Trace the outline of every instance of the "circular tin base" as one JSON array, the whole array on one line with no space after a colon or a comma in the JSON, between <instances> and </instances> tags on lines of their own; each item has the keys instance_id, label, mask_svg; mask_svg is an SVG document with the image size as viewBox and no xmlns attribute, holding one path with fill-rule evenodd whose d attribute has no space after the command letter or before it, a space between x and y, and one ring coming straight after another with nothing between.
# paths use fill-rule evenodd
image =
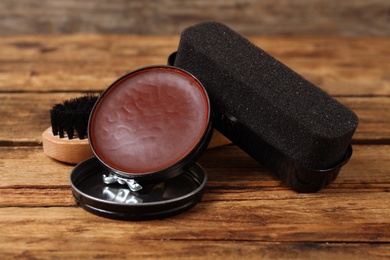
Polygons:
<instances>
[{"instance_id":1,"label":"circular tin base","mask_svg":"<svg viewBox=\"0 0 390 260\"><path fill-rule=\"evenodd\" d=\"M97 215L109 218L127 220L139 220L158 219L174 215L189 209L196 205L201 199L207 180L207 175L203 168L197 163L189 169L176 177L158 183L142 185L143 189L136 192L131 191L126 185L122 185L118 183L110 184L103 183L103 176L109 173L106 167L103 166L95 156L82 162L75 167L70 175L70 182L74 196L78 204L86 210Z\"/></svg>"}]
</instances>

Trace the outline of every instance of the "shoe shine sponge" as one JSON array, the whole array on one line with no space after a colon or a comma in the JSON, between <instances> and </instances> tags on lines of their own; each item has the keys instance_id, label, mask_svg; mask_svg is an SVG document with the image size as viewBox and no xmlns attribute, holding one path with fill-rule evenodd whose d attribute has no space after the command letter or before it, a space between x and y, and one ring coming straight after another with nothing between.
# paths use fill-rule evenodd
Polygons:
<instances>
[{"instance_id":1,"label":"shoe shine sponge","mask_svg":"<svg viewBox=\"0 0 390 260\"><path fill-rule=\"evenodd\" d=\"M174 65L191 73L202 82L209 95L214 115L215 128L255 159L272 171L282 180L298 192L316 192L335 180L341 168L349 159L352 154L351 140L358 124L358 118L354 113L320 89L249 41L226 26L215 22L206 22L185 29L182 34L177 52L173 53L169 59Z\"/></svg>"}]
</instances>

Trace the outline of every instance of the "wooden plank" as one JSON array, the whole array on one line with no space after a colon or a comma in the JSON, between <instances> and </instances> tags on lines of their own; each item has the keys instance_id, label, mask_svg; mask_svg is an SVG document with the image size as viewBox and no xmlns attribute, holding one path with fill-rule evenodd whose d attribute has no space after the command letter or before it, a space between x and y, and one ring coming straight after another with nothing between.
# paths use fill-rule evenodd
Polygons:
<instances>
[{"instance_id":1,"label":"wooden plank","mask_svg":"<svg viewBox=\"0 0 390 260\"><path fill-rule=\"evenodd\" d=\"M370 193L373 199L369 199L367 195L333 198L304 200L298 198L286 200L282 202L276 199L219 201L204 201L188 211L176 216L161 220L153 220L145 222L115 221L96 216L78 207L0 207L0 223L2 234L22 238L27 234L35 233L36 238L59 237L70 232L80 238L102 240L102 242L108 239L117 240L160 240L256 241L289 242L355 242L360 243L373 242L390 243L390 227L388 219L390 209L382 202L390 199L388 193L381 193ZM374 198L377 203L373 205Z\"/></svg>"},{"instance_id":2,"label":"wooden plank","mask_svg":"<svg viewBox=\"0 0 390 260\"><path fill-rule=\"evenodd\" d=\"M168 38L128 36L124 37L118 36L80 35L73 36L51 36L7 37L1 40L0 46L5 48L0 48L0 90L5 91L80 91L103 90L116 79L123 74L140 67L159 64L166 64L168 55L174 51L178 42L178 38Z\"/></svg>"},{"instance_id":3,"label":"wooden plank","mask_svg":"<svg viewBox=\"0 0 390 260\"><path fill-rule=\"evenodd\" d=\"M168 55L176 50L179 40L179 36L173 37L100 35L72 35L70 36L13 36L3 37L0 43L0 91L14 92L19 91L100 91L104 89L117 78L123 74L140 67L166 63ZM352 96L390 96L390 77L387 73L390 69L390 61L389 38L258 38L252 37L250 40L332 95Z\"/></svg>"},{"instance_id":4,"label":"wooden plank","mask_svg":"<svg viewBox=\"0 0 390 260\"><path fill-rule=\"evenodd\" d=\"M44 130L50 126L50 110L54 104L61 103L66 100L84 95L80 93L58 93L52 94L48 93L42 94L35 94L23 93L21 94L0 94L0 112L3 121L3 125L0 131L0 142L4 145L11 145L15 142L30 145L36 145L41 143L41 135Z\"/></svg>"},{"instance_id":5,"label":"wooden plank","mask_svg":"<svg viewBox=\"0 0 390 260\"><path fill-rule=\"evenodd\" d=\"M362 0L346 0L342 1L330 0L316 0L276 1L268 0L258 1L254 0L238 1L234 0L200 1L176 1L172 0L152 1L132 0L131 2L124 0L108 1L98 0L87 0L81 1L73 0L61 1L39 0L2 0L0 4L0 34L71 33L83 32L92 33L127 33L150 34L177 34L188 26L201 21L215 20L224 22L245 34L260 35L315 35L330 36L389 35L389 29L388 16L389 2L385 0L366 1Z\"/></svg>"},{"instance_id":6,"label":"wooden plank","mask_svg":"<svg viewBox=\"0 0 390 260\"><path fill-rule=\"evenodd\" d=\"M224 147L207 150L199 161L207 171L209 176L208 187L217 193L225 193L222 191L239 192L247 187L251 194L254 190L266 190L275 189L275 193L287 191L288 195L292 194L287 187L283 184L272 174L245 153L235 145L229 145ZM74 166L55 161L45 155L41 147L13 147L5 146L0 148L0 173L1 177L0 188L19 189L23 188L42 189L63 189L69 186L68 177ZM332 185L322 192L343 192L347 189L354 191L367 191L371 189L375 191L387 191L390 178L388 172L390 168L390 145L353 145L354 152L350 161L342 170L337 179ZM6 196L0 196L0 199L7 199Z\"/></svg>"},{"instance_id":7,"label":"wooden plank","mask_svg":"<svg viewBox=\"0 0 390 260\"><path fill-rule=\"evenodd\" d=\"M329 91L342 103L354 110L360 118L360 124L354 139L354 154L335 182L325 189L313 194L299 194L288 188L273 175L234 145L206 151L200 161L209 174L209 180L203 200L190 211L167 219L144 222L113 221L90 214L77 206L72 196L68 177L74 166L57 162L44 155L40 143L40 135L49 123L48 111L53 104L92 91L101 91L106 83L124 71L116 65L123 60L130 66L136 67L144 62L161 61L176 43L177 37L168 38L128 36L75 36L54 36L6 37L1 43L0 54L0 114L3 122L0 132L0 258L36 258L45 259L142 257L147 258L246 258L357 258L378 259L390 257L390 224L389 220L390 180L389 110L390 104L387 49L388 39L358 39L356 45L349 39L337 41L333 39L292 39L284 50L283 38L266 41L269 47L287 63L291 61L309 74L318 73L328 80L341 81L338 87L349 85L356 79L358 89L349 86L340 91L335 88ZM126 49L129 39L135 40L134 49ZM306 43L311 43L303 51L298 48ZM130 62L123 57L134 57ZM76 75L74 80L68 78L72 75ZM321 64L331 64L327 68ZM344 43L349 46L343 50Z\"/></svg>"},{"instance_id":8,"label":"wooden plank","mask_svg":"<svg viewBox=\"0 0 390 260\"><path fill-rule=\"evenodd\" d=\"M355 112L359 118L359 124L355 134L353 138L355 142L364 142L368 143L372 142L385 143L389 143L390 139L390 97L382 97L360 98L344 98L339 97L341 98L337 98L340 102Z\"/></svg>"},{"instance_id":9,"label":"wooden plank","mask_svg":"<svg viewBox=\"0 0 390 260\"><path fill-rule=\"evenodd\" d=\"M390 92L390 77L387 71L390 70L390 61L389 38L308 38L267 38L265 42L260 38L253 38L252 42L259 46L271 54L297 72L333 96L389 96Z\"/></svg>"},{"instance_id":10,"label":"wooden plank","mask_svg":"<svg viewBox=\"0 0 390 260\"><path fill-rule=\"evenodd\" d=\"M235 146L229 146L208 150L202 158L201 163L209 173L209 181L203 201L190 211L168 219L145 222L133 222L111 221L91 214L76 206L71 195L68 178L72 166L59 163L47 158L38 147L0 147L0 174L2 178L0 189L0 225L5 241L25 241L25 234L35 234L29 237L29 245L45 241L55 241L65 234L69 234L72 238L64 242L79 244L82 248L84 239L87 247L92 237L103 244L116 243L125 238L130 241L154 240L225 241L324 242L390 242L390 224L388 218L390 211L387 203L390 199L389 187L390 145L356 145L352 159L343 169L338 179L327 188L313 194L299 194L289 189L269 172ZM50 243L46 246L56 246Z\"/></svg>"},{"instance_id":11,"label":"wooden plank","mask_svg":"<svg viewBox=\"0 0 390 260\"><path fill-rule=\"evenodd\" d=\"M319 242L390 242L390 225L388 218L390 211L387 205L390 200L389 192L349 192L334 194L329 193L322 197L320 193L313 196L305 194L298 194L294 196L284 196L268 190L269 191L256 191L263 194L262 198L250 198L244 193L235 194L236 199L230 200L225 196L208 193L202 202L190 210L179 215L162 220L155 220L142 224L138 222L118 222L96 216L80 208L64 204L63 206L51 206L45 205L12 207L8 205L0 206L0 224L2 233L16 235L20 237L24 234L30 234L37 230L41 231L39 236L47 236L47 229L51 229L60 223L64 223L56 232L64 232L70 228L90 230L92 237L104 236L111 237L120 237L124 234L122 230L131 230L135 233L130 234L132 239L146 240L150 239L201 240L276 241L302 242L306 241ZM94 230L96 226L107 230L105 234L98 230ZM219 196L217 200L210 199ZM15 226L20 227L13 231Z\"/></svg>"},{"instance_id":12,"label":"wooden plank","mask_svg":"<svg viewBox=\"0 0 390 260\"><path fill-rule=\"evenodd\" d=\"M111 239L80 239L74 232L70 231L65 239L52 236L42 238L28 237L24 241L17 237L4 237L4 243L0 244L1 255L6 259L18 258L23 259L70 259L127 259L131 258L154 259L233 259L241 258L248 259L353 259L359 258L374 259L383 259L389 257L390 246L386 244L348 243L314 243L310 242L296 243L290 243L231 241L188 241L163 239L157 240L139 241L135 239L119 242L117 238Z\"/></svg>"},{"instance_id":13,"label":"wooden plank","mask_svg":"<svg viewBox=\"0 0 390 260\"><path fill-rule=\"evenodd\" d=\"M49 111L54 104L63 102L63 101L83 95L82 93L0 93L0 113L2 116L3 125L0 129L0 143L5 144L28 144L37 145L41 144L41 134L50 124ZM359 125L354 137L354 141L367 143L371 142L384 143L389 143L390 137L390 117L385 115L390 115L390 97L361 98L359 97L338 97L337 99L343 104L350 108L357 114L360 119Z\"/></svg>"}]
</instances>

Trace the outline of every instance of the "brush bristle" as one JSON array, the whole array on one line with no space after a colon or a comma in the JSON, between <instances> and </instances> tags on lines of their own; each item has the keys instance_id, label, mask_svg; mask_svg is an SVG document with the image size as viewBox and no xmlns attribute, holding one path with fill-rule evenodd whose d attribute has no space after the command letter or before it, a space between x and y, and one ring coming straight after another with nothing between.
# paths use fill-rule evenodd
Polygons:
<instances>
[{"instance_id":1,"label":"brush bristle","mask_svg":"<svg viewBox=\"0 0 390 260\"><path fill-rule=\"evenodd\" d=\"M61 138L65 138L72 139L76 137L80 139L84 139L87 138L88 119L91 111L98 97L94 95L88 95L78 98L76 98L63 102L63 104L58 104L54 105L50 111L50 115L53 135L57 135Z\"/></svg>"}]
</instances>

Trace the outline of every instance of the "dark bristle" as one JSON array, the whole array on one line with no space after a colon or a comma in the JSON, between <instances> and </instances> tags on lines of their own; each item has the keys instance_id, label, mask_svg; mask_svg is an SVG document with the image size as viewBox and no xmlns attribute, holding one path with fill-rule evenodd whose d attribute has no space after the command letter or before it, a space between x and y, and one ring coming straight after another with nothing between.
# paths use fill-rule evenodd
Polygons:
<instances>
[{"instance_id":1,"label":"dark bristle","mask_svg":"<svg viewBox=\"0 0 390 260\"><path fill-rule=\"evenodd\" d=\"M73 127L74 120L74 116L72 111L70 110L66 111L65 112L65 119L66 117L65 124L65 130L67 134L68 139L73 139L74 137L74 125Z\"/></svg>"},{"instance_id":2,"label":"dark bristle","mask_svg":"<svg viewBox=\"0 0 390 260\"><path fill-rule=\"evenodd\" d=\"M82 111L74 115L75 116L73 122L74 128L76 131L79 138L79 139L83 139L87 137L87 128L89 116L89 113L84 113L86 112Z\"/></svg>"},{"instance_id":3,"label":"dark bristle","mask_svg":"<svg viewBox=\"0 0 390 260\"><path fill-rule=\"evenodd\" d=\"M87 133L88 121L89 115L94 105L97 100L98 96L92 95L88 95L82 97L71 99L63 102L63 104L58 104L54 105L50 111L50 115L53 135L59 135L60 138L64 138L66 133L67 138L70 139L76 138L83 139L87 138Z\"/></svg>"},{"instance_id":4,"label":"dark bristle","mask_svg":"<svg viewBox=\"0 0 390 260\"><path fill-rule=\"evenodd\" d=\"M53 135L58 135L59 131L59 129L57 119L57 112L54 106L50 111L50 116L52 128L52 131Z\"/></svg>"},{"instance_id":5,"label":"dark bristle","mask_svg":"<svg viewBox=\"0 0 390 260\"><path fill-rule=\"evenodd\" d=\"M63 111L58 110L57 113L57 120L59 133L58 133L60 137L60 138L64 138L65 134L65 127L64 129L65 121L65 117L63 113Z\"/></svg>"}]
</instances>

